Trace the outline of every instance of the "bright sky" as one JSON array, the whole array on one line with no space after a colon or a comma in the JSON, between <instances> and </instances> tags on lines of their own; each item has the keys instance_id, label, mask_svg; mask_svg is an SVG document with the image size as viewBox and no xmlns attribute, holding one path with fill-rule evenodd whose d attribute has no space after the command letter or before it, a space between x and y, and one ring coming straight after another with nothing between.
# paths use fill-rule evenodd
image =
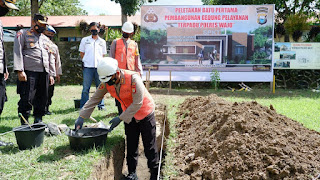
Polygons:
<instances>
[{"instance_id":1,"label":"bright sky","mask_svg":"<svg viewBox=\"0 0 320 180\"><path fill-rule=\"evenodd\" d=\"M108 0L80 0L80 2L83 6L81 7L84 9L88 12L89 15L98 15L102 14L109 15L121 15L121 12L120 5L115 3L114 1ZM156 0L158 1L152 3L148 3L148 5L202 5L202 4L201 0Z\"/></svg>"}]
</instances>

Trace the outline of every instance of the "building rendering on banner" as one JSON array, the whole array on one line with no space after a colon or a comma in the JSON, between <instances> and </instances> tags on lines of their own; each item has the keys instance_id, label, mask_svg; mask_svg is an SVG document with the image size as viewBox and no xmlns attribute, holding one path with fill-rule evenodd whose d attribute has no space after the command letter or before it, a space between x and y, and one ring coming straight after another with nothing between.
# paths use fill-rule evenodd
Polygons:
<instances>
[{"instance_id":1,"label":"building rendering on banner","mask_svg":"<svg viewBox=\"0 0 320 180\"><path fill-rule=\"evenodd\" d=\"M177 60L180 62L186 62L194 60L202 49L203 51L203 58L204 64L220 64L227 63L225 59L236 59L234 60L246 59L252 56L254 51L254 34L250 34L238 32L235 32L231 34L222 34L225 33L224 29L220 29L218 28L214 29L206 28L190 29L175 27L167 27L167 44L163 46L162 52L167 56L167 60L170 62ZM177 38L182 32L184 36L183 39Z\"/></svg>"}]
</instances>

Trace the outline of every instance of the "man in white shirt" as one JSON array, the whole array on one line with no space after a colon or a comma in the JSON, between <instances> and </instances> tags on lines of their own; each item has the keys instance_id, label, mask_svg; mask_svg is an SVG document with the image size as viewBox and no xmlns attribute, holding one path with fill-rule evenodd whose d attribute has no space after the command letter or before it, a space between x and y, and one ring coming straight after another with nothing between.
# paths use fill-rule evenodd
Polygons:
<instances>
[{"instance_id":1,"label":"man in white shirt","mask_svg":"<svg viewBox=\"0 0 320 180\"><path fill-rule=\"evenodd\" d=\"M100 83L99 77L97 71L98 60L100 59L107 54L106 47L106 41L101 38L98 36L99 30L99 24L95 22L91 22L89 26L89 29L92 35L83 38L81 41L79 49L83 64L83 88L81 96L80 106L80 110L88 100L89 98L89 93L92 81L93 79L97 88L98 87ZM99 111L100 110L105 110L104 104L104 100L102 99L98 106Z\"/></svg>"}]
</instances>

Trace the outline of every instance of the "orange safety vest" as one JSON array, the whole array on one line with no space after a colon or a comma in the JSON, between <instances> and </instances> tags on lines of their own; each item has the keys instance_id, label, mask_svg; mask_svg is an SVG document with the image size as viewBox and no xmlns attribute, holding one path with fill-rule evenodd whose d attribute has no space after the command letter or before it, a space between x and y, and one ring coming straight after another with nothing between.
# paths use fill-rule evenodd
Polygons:
<instances>
[{"instance_id":1,"label":"orange safety vest","mask_svg":"<svg viewBox=\"0 0 320 180\"><path fill-rule=\"evenodd\" d=\"M120 96L117 95L115 86L110 86L106 83L106 87L111 96L117 99L121 104L121 106L124 112L133 102L133 99L132 94L136 92L136 84L132 82L132 75L137 74L139 74L137 72L133 72L128 70L123 70L124 74L124 82L125 83L121 84L119 95ZM144 92L143 103L141 107L133 117L137 120L141 120L143 119L151 113L152 113L155 107L155 105L153 99L144 86Z\"/></svg>"},{"instance_id":2,"label":"orange safety vest","mask_svg":"<svg viewBox=\"0 0 320 180\"><path fill-rule=\"evenodd\" d=\"M136 49L136 45L135 41L131 40L130 41L127 45L127 50L123 40L124 39L117 39L116 42L115 58L118 62L118 67L121 69L123 69L135 71L135 59Z\"/></svg>"}]
</instances>

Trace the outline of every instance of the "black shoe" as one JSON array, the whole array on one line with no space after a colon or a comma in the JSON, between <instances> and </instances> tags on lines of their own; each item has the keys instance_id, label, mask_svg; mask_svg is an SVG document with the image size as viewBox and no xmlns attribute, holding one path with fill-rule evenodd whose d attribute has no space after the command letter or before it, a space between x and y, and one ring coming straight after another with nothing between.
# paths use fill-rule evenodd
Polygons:
<instances>
[{"instance_id":1,"label":"black shoe","mask_svg":"<svg viewBox=\"0 0 320 180\"><path fill-rule=\"evenodd\" d=\"M42 116L36 116L34 120L34 124L42 122Z\"/></svg>"},{"instance_id":2,"label":"black shoe","mask_svg":"<svg viewBox=\"0 0 320 180\"><path fill-rule=\"evenodd\" d=\"M133 173L129 173L125 178L127 180L138 180L138 178L135 172L131 172Z\"/></svg>"}]
</instances>

